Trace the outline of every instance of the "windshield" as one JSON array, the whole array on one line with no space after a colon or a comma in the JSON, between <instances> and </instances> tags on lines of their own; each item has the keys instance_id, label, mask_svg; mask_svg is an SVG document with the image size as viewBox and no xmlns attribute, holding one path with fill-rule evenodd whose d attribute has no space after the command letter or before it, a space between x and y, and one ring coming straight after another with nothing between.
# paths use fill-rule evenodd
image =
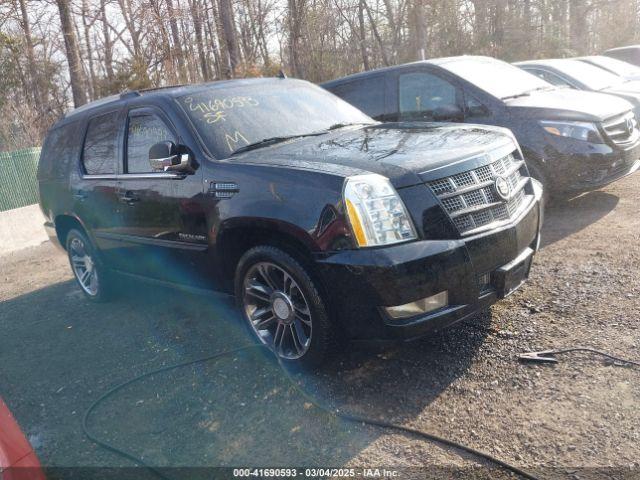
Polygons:
<instances>
[{"instance_id":1,"label":"windshield","mask_svg":"<svg viewBox=\"0 0 640 480\"><path fill-rule=\"evenodd\" d=\"M318 133L339 125L350 124L375 123L372 119L359 110L323 89L305 82L283 81L225 88L216 87L179 97L177 101L189 117L210 153L220 159L227 158L244 147L269 139L291 137Z\"/></svg>"},{"instance_id":2,"label":"windshield","mask_svg":"<svg viewBox=\"0 0 640 480\"><path fill-rule=\"evenodd\" d=\"M624 77L640 76L640 68L623 61L608 57L590 57L588 62L590 62L612 72L617 75Z\"/></svg>"},{"instance_id":3,"label":"windshield","mask_svg":"<svg viewBox=\"0 0 640 480\"><path fill-rule=\"evenodd\" d=\"M443 68L459 76L492 95L501 99L530 92L534 90L554 89L553 85L519 68L502 61L487 59L464 59L457 61L449 62L439 65Z\"/></svg>"},{"instance_id":4,"label":"windshield","mask_svg":"<svg viewBox=\"0 0 640 480\"><path fill-rule=\"evenodd\" d=\"M603 69L577 60L561 60L552 63L551 65L560 72L587 86L591 90L601 90L621 83L622 79L618 76Z\"/></svg>"}]
</instances>

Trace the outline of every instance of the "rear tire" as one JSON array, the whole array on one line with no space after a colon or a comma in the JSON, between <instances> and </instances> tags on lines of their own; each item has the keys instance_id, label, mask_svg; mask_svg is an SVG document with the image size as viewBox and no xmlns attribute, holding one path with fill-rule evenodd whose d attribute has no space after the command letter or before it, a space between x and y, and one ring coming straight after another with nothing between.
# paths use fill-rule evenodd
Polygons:
<instances>
[{"instance_id":1,"label":"rear tire","mask_svg":"<svg viewBox=\"0 0 640 480\"><path fill-rule=\"evenodd\" d=\"M306 268L289 254L277 248L269 246L259 246L251 249L242 256L236 269L235 278L235 288L236 300L249 330L258 341L268 347L285 363L306 368L315 368L325 361L333 347L336 331L328 315L328 311L316 285Z\"/></svg>"},{"instance_id":2,"label":"rear tire","mask_svg":"<svg viewBox=\"0 0 640 480\"><path fill-rule=\"evenodd\" d=\"M85 233L77 229L71 229L68 233L66 239L66 249L72 271L77 282L86 298L94 302L104 302L111 298L113 289L110 275L106 268L101 264L95 249L87 237Z\"/></svg>"}]
</instances>

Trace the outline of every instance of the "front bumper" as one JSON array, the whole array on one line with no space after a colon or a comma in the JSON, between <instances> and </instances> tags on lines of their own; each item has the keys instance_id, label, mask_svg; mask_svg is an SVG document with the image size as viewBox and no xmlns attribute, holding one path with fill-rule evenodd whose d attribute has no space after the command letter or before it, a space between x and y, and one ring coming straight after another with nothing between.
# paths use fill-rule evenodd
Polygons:
<instances>
[{"instance_id":1,"label":"front bumper","mask_svg":"<svg viewBox=\"0 0 640 480\"><path fill-rule=\"evenodd\" d=\"M560 191L578 193L599 188L635 172L640 169L640 144L634 146L624 150L612 147L606 144L594 144L586 142L571 141L561 146L556 143L556 148L544 153L547 165L546 172L547 178L551 180L554 191Z\"/></svg>"},{"instance_id":2,"label":"front bumper","mask_svg":"<svg viewBox=\"0 0 640 480\"><path fill-rule=\"evenodd\" d=\"M500 228L471 237L451 240L423 240L388 247L342 251L317 260L318 268L336 314L349 337L372 339L389 338L411 338L445 327L475 314L508 293L499 269L511 263L529 249L537 251L540 240L540 229L543 217L542 190L535 186L533 200L518 218ZM386 315L383 307L401 305L448 290L449 306L420 316L401 319L392 319ZM523 279L527 278L530 261L524 266L511 264L512 268L524 268ZM483 281L488 275L491 281L488 285ZM510 284L509 289L519 286Z\"/></svg>"}]
</instances>

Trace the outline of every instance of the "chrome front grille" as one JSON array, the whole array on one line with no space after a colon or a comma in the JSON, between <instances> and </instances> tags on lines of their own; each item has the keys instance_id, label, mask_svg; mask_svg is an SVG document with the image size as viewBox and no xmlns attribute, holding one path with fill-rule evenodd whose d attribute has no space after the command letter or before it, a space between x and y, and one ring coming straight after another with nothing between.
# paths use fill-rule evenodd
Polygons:
<instances>
[{"instance_id":1,"label":"chrome front grille","mask_svg":"<svg viewBox=\"0 0 640 480\"><path fill-rule=\"evenodd\" d=\"M428 185L439 199L461 234L467 235L491 228L498 222L507 221L517 216L527 203L525 187L529 179L521 173L525 162L516 158L512 153L487 165L428 182ZM505 200L497 192L496 179L503 178L509 186L510 195Z\"/></svg>"},{"instance_id":2,"label":"chrome front grille","mask_svg":"<svg viewBox=\"0 0 640 480\"><path fill-rule=\"evenodd\" d=\"M603 122L602 126L607 136L613 143L621 145L627 145L636 142L640 136L640 132L638 129L638 123L634 113L632 112L627 112L627 113L610 118Z\"/></svg>"}]
</instances>

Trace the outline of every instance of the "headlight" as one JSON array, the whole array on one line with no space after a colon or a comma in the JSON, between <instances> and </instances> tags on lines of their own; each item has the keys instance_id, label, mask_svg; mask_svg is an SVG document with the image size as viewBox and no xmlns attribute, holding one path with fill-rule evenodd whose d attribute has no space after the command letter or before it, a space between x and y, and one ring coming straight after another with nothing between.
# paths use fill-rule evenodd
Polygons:
<instances>
[{"instance_id":1,"label":"headlight","mask_svg":"<svg viewBox=\"0 0 640 480\"><path fill-rule=\"evenodd\" d=\"M344 196L348 218L359 247L387 245L417 238L414 226L401 199L387 178L376 174L352 176L346 179L344 190Z\"/></svg>"},{"instance_id":2,"label":"headlight","mask_svg":"<svg viewBox=\"0 0 640 480\"><path fill-rule=\"evenodd\" d=\"M540 121L541 125L546 132L556 136L567 137L585 141L589 141L595 143L604 143L596 125L588 122L566 122L544 121Z\"/></svg>"}]
</instances>

